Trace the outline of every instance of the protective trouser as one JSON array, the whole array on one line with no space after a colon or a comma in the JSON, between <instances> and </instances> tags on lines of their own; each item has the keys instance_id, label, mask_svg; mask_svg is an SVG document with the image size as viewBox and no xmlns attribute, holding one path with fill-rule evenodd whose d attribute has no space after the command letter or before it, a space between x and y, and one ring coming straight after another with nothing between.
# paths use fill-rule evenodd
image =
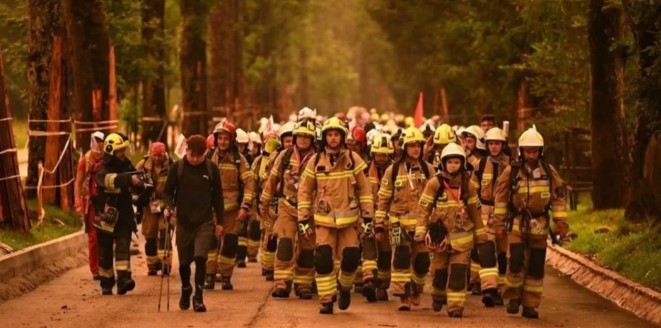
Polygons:
<instances>
[{"instance_id":1,"label":"protective trouser","mask_svg":"<svg viewBox=\"0 0 661 328\"><path fill-rule=\"evenodd\" d=\"M507 236L497 237L493 222L494 221L489 218L493 216L493 206L482 205L482 219L487 229L488 242L477 246L479 254L479 263L480 267L479 274L479 278L482 290L495 289L503 286L507 267ZM470 264L472 269L473 263Z\"/></svg>"},{"instance_id":2,"label":"protective trouser","mask_svg":"<svg viewBox=\"0 0 661 328\"><path fill-rule=\"evenodd\" d=\"M215 274L220 272L222 278L231 278L234 268L236 260L238 244L238 234L241 227L241 222L237 221L238 213L238 209L224 213L223 232L220 240L214 236L212 239L207 258L206 271L208 275Z\"/></svg>"},{"instance_id":3,"label":"protective trouser","mask_svg":"<svg viewBox=\"0 0 661 328\"><path fill-rule=\"evenodd\" d=\"M391 281L391 274L392 252L389 238L385 236L379 241L374 238L368 239L364 239L362 243L363 247L363 263L362 267L363 271L363 282L373 281L376 283L376 287L382 289L388 289Z\"/></svg>"},{"instance_id":4,"label":"protective trouser","mask_svg":"<svg viewBox=\"0 0 661 328\"><path fill-rule=\"evenodd\" d=\"M247 256L251 261L255 261L257 258L261 242L261 237L260 222L255 218L251 218L249 224L248 229L247 252Z\"/></svg>"},{"instance_id":5,"label":"protective trouser","mask_svg":"<svg viewBox=\"0 0 661 328\"><path fill-rule=\"evenodd\" d=\"M97 231L93 224L94 215L94 210L91 206L87 216L86 231L88 239L88 259L90 270L93 275L99 274L99 253Z\"/></svg>"},{"instance_id":6,"label":"protective trouser","mask_svg":"<svg viewBox=\"0 0 661 328\"><path fill-rule=\"evenodd\" d=\"M529 220L524 220L523 225L520 218L515 218L511 230L508 234L509 252L508 254L509 260L503 293L503 299L520 299L523 306L535 308L539 307L543 289L543 282L545 266L548 226L548 217L539 217L534 219L532 224Z\"/></svg>"},{"instance_id":7,"label":"protective trouser","mask_svg":"<svg viewBox=\"0 0 661 328\"><path fill-rule=\"evenodd\" d=\"M360 260L360 255L358 234L357 227L351 226L339 229L320 226L316 226L315 261L315 279L321 303L330 303L337 292L338 285L341 290L348 291L352 289L355 276ZM339 268L339 277L335 272L335 259L338 259L340 263Z\"/></svg>"},{"instance_id":8,"label":"protective trouser","mask_svg":"<svg viewBox=\"0 0 661 328\"><path fill-rule=\"evenodd\" d=\"M432 288L432 297L434 301L441 302L447 301L448 308L448 312L459 310L463 310L466 297L467 273L470 260L470 250L461 252L453 251L435 252L432 254L431 267L433 277Z\"/></svg>"},{"instance_id":9,"label":"protective trouser","mask_svg":"<svg viewBox=\"0 0 661 328\"><path fill-rule=\"evenodd\" d=\"M480 264L479 251L478 246L474 244L474 246L470 253L470 270L469 275L471 284L481 284L480 275L480 271L482 268Z\"/></svg>"},{"instance_id":10,"label":"protective trouser","mask_svg":"<svg viewBox=\"0 0 661 328\"><path fill-rule=\"evenodd\" d=\"M262 271L274 272L275 253L277 248L277 238L272 238L271 233L265 233L269 230L264 225L263 219L260 223L260 232L261 236L260 249L260 260L262 267ZM269 208L270 214L273 218L277 216L275 211ZM270 227L271 229L274 227Z\"/></svg>"},{"instance_id":11,"label":"protective trouser","mask_svg":"<svg viewBox=\"0 0 661 328\"><path fill-rule=\"evenodd\" d=\"M102 288L111 289L115 284L115 270L117 273L117 283L121 286L131 279L130 256L131 230L126 229L117 229L113 234L102 231L98 231L97 236L98 240L99 262L99 275L102 277L100 283ZM113 245L114 246L114 257L113 254Z\"/></svg>"},{"instance_id":12,"label":"protective trouser","mask_svg":"<svg viewBox=\"0 0 661 328\"><path fill-rule=\"evenodd\" d=\"M295 209L280 211L274 228L274 232L278 238L276 255L275 259L274 288L287 288L293 283L299 288L305 288L309 290L312 284L314 277L314 254L315 246L314 239L298 238L298 231L297 227L298 223Z\"/></svg>"},{"instance_id":13,"label":"protective trouser","mask_svg":"<svg viewBox=\"0 0 661 328\"><path fill-rule=\"evenodd\" d=\"M164 217L161 215L150 215L145 217L142 226L142 233L145 237L146 241L145 246L145 254L147 258L146 260L148 268L152 270L161 269L163 262L164 264L166 239L166 228L167 226ZM168 243L169 250L172 250L171 243L172 233L173 227L171 227ZM169 256L167 265L171 265L171 256Z\"/></svg>"},{"instance_id":14,"label":"protective trouser","mask_svg":"<svg viewBox=\"0 0 661 328\"><path fill-rule=\"evenodd\" d=\"M422 243L413 242L413 234L403 231L400 239L401 241L400 246L392 245L392 251L393 253L391 279L394 296L403 296L407 294L407 288L411 288L410 292L420 295L423 291L430 265L430 256L427 247Z\"/></svg>"}]
</instances>

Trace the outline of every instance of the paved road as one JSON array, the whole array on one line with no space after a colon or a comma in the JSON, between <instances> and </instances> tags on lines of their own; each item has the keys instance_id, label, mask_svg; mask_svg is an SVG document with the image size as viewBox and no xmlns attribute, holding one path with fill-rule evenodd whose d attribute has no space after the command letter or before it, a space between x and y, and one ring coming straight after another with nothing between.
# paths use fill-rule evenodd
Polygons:
<instances>
[{"instance_id":1,"label":"paved road","mask_svg":"<svg viewBox=\"0 0 661 328\"><path fill-rule=\"evenodd\" d=\"M424 294L422 306L409 313L396 312L397 301L393 300L387 303L369 304L356 293L349 311L342 312L336 309L335 316L322 316L317 313L318 304L316 300L303 301L298 299L276 300L269 297L271 286L260 275L260 267L251 263L247 269L237 269L234 281L235 290L230 292L217 290L205 293L205 302L209 310L206 314L179 310L177 305L180 285L176 276L171 279L171 312L156 313L161 277L146 277L144 256L132 257L137 289L125 296L101 296L97 282L91 280L86 266L68 272L56 279L19 298L0 304L0 322L2 327L126 327L327 327L344 325L348 327L439 327L447 325L470 327L650 327L651 324L634 316L573 283L569 278L561 277L549 268L545 285L545 295L541 308L542 318L533 321L506 314L504 308L487 309L482 306L479 297L470 295L464 319L450 319L444 312L432 313L430 295Z\"/></svg>"}]
</instances>

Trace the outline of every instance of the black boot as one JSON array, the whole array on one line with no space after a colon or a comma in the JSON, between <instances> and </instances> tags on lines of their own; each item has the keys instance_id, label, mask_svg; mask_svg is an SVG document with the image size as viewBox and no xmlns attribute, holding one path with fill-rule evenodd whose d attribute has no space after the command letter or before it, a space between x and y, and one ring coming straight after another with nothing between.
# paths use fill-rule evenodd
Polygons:
<instances>
[{"instance_id":1,"label":"black boot","mask_svg":"<svg viewBox=\"0 0 661 328\"><path fill-rule=\"evenodd\" d=\"M348 309L351 303L351 292L349 291L340 290L338 300L338 306L340 310L344 310Z\"/></svg>"},{"instance_id":2,"label":"black boot","mask_svg":"<svg viewBox=\"0 0 661 328\"><path fill-rule=\"evenodd\" d=\"M368 281L363 284L362 288L362 292L363 296L367 299L367 301L371 303L377 301L376 289L373 281Z\"/></svg>"},{"instance_id":3,"label":"black boot","mask_svg":"<svg viewBox=\"0 0 661 328\"><path fill-rule=\"evenodd\" d=\"M539 318L539 314L537 310L535 308L531 307L523 306L522 317L530 319L537 319Z\"/></svg>"},{"instance_id":4,"label":"black boot","mask_svg":"<svg viewBox=\"0 0 661 328\"><path fill-rule=\"evenodd\" d=\"M245 268L247 267L246 262L245 260L237 260L237 267L240 268Z\"/></svg>"},{"instance_id":5,"label":"black boot","mask_svg":"<svg viewBox=\"0 0 661 328\"><path fill-rule=\"evenodd\" d=\"M268 271L268 270L264 268L262 268L261 274L262 276L266 276Z\"/></svg>"},{"instance_id":6,"label":"black boot","mask_svg":"<svg viewBox=\"0 0 661 328\"><path fill-rule=\"evenodd\" d=\"M388 301L388 294L387 289L379 288L377 288L376 291L376 297L378 301Z\"/></svg>"},{"instance_id":7,"label":"black boot","mask_svg":"<svg viewBox=\"0 0 661 328\"><path fill-rule=\"evenodd\" d=\"M274 298L289 298L289 297L291 290L291 286L292 282L287 281L285 287L283 287L275 288L271 295Z\"/></svg>"},{"instance_id":8,"label":"black boot","mask_svg":"<svg viewBox=\"0 0 661 328\"><path fill-rule=\"evenodd\" d=\"M215 287L215 281L216 283L215 275L213 274L207 274L206 277L204 287L204 289L213 290Z\"/></svg>"},{"instance_id":9,"label":"black boot","mask_svg":"<svg viewBox=\"0 0 661 328\"><path fill-rule=\"evenodd\" d=\"M480 295L482 294L481 290L481 286L479 282L474 282L470 284L470 290L472 295Z\"/></svg>"},{"instance_id":10,"label":"black boot","mask_svg":"<svg viewBox=\"0 0 661 328\"><path fill-rule=\"evenodd\" d=\"M117 291L118 295L123 295L130 291L132 291L135 287L135 282L132 278L127 278L126 280L119 282L118 281L118 286Z\"/></svg>"},{"instance_id":11,"label":"black boot","mask_svg":"<svg viewBox=\"0 0 661 328\"><path fill-rule=\"evenodd\" d=\"M485 306L489 308L494 307L496 304L497 298L500 298L497 289L493 288L494 289L489 289L484 291L482 301ZM502 300L501 298L501 302L502 304Z\"/></svg>"},{"instance_id":12,"label":"black boot","mask_svg":"<svg viewBox=\"0 0 661 328\"><path fill-rule=\"evenodd\" d=\"M462 318L463 316L463 310L459 309L455 310L453 310L448 312L448 316L452 318Z\"/></svg>"},{"instance_id":13,"label":"black boot","mask_svg":"<svg viewBox=\"0 0 661 328\"><path fill-rule=\"evenodd\" d=\"M102 288L102 295L112 295L113 293L113 292L112 288Z\"/></svg>"},{"instance_id":14,"label":"black boot","mask_svg":"<svg viewBox=\"0 0 661 328\"><path fill-rule=\"evenodd\" d=\"M363 283L361 282L357 283L355 283L354 286L354 291L357 293L361 294L363 289Z\"/></svg>"},{"instance_id":15,"label":"black boot","mask_svg":"<svg viewBox=\"0 0 661 328\"><path fill-rule=\"evenodd\" d=\"M233 290L233 286L230 280L232 278L228 277L222 277L221 281L222 285L222 290Z\"/></svg>"},{"instance_id":16,"label":"black boot","mask_svg":"<svg viewBox=\"0 0 661 328\"><path fill-rule=\"evenodd\" d=\"M520 306L520 300L518 299L510 299L509 303L507 306L506 310L508 314L518 314Z\"/></svg>"},{"instance_id":17,"label":"black boot","mask_svg":"<svg viewBox=\"0 0 661 328\"><path fill-rule=\"evenodd\" d=\"M196 288L196 292L194 296L193 297L193 310L196 312L206 312L206 307L204 304L203 299L202 288Z\"/></svg>"},{"instance_id":18,"label":"black boot","mask_svg":"<svg viewBox=\"0 0 661 328\"><path fill-rule=\"evenodd\" d=\"M319 312L321 314L333 314L333 303L331 302L327 303L321 303L321 306Z\"/></svg>"},{"instance_id":19,"label":"black boot","mask_svg":"<svg viewBox=\"0 0 661 328\"><path fill-rule=\"evenodd\" d=\"M148 265L148 276L156 276L158 273L158 268L154 265Z\"/></svg>"},{"instance_id":20,"label":"black boot","mask_svg":"<svg viewBox=\"0 0 661 328\"><path fill-rule=\"evenodd\" d=\"M182 289L181 296L179 304L180 309L182 310L186 310L190 308L190 301L193 290L192 286L188 285L190 286L183 286Z\"/></svg>"},{"instance_id":21,"label":"black boot","mask_svg":"<svg viewBox=\"0 0 661 328\"><path fill-rule=\"evenodd\" d=\"M308 300L313 298L313 294L311 288L306 286L302 286L298 288L298 292L297 293L299 298L303 300Z\"/></svg>"},{"instance_id":22,"label":"black boot","mask_svg":"<svg viewBox=\"0 0 661 328\"><path fill-rule=\"evenodd\" d=\"M433 297L432 300L433 300L432 305L432 310L435 312L439 312L441 311L444 304L446 304L445 299L437 297Z\"/></svg>"},{"instance_id":23,"label":"black boot","mask_svg":"<svg viewBox=\"0 0 661 328\"><path fill-rule=\"evenodd\" d=\"M272 270L267 270L266 275L265 274L266 281L274 281L274 271Z\"/></svg>"}]
</instances>

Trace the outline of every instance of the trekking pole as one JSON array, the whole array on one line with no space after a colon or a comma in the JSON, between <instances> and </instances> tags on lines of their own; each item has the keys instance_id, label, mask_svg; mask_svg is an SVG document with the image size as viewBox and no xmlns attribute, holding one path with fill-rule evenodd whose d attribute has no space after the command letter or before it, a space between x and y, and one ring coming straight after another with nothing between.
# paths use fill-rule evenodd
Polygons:
<instances>
[{"instance_id":1,"label":"trekking pole","mask_svg":"<svg viewBox=\"0 0 661 328\"><path fill-rule=\"evenodd\" d=\"M165 268L168 262L169 256L168 257L169 234L170 223L169 222L169 218L167 218L166 221L165 243L164 248L164 255L162 267L161 274L161 278L159 296L158 308L158 312L160 312L162 301L163 292L163 288L165 276ZM169 273L168 271L167 292L166 290L167 296L167 310L169 313Z\"/></svg>"},{"instance_id":2,"label":"trekking pole","mask_svg":"<svg viewBox=\"0 0 661 328\"><path fill-rule=\"evenodd\" d=\"M164 259L166 263L167 268L167 292L166 290L167 298L167 313L170 309L170 283L171 269L172 271L171 264L171 258L170 260L171 252L171 245L170 241L171 235L169 217L166 222L165 242L164 249Z\"/></svg>"}]
</instances>

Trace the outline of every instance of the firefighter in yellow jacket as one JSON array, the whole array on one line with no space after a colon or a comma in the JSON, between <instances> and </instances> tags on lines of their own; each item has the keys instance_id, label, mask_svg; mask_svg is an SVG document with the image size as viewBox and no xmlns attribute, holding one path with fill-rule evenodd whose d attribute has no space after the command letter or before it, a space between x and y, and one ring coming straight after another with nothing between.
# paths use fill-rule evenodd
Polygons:
<instances>
[{"instance_id":1,"label":"firefighter in yellow jacket","mask_svg":"<svg viewBox=\"0 0 661 328\"><path fill-rule=\"evenodd\" d=\"M432 252L432 270L433 276L432 307L435 312L439 312L442 308L443 304L447 304L448 316L455 318L462 318L466 294L467 274L471 249L476 244L482 244L487 241L486 230L483 226L479 211L479 202L476 186L470 182L470 176L466 170L466 159L464 150L458 144L449 144L442 152L441 160L444 169L428 183L419 201L419 206L415 237L416 242L425 244Z\"/></svg>"},{"instance_id":2,"label":"firefighter in yellow jacket","mask_svg":"<svg viewBox=\"0 0 661 328\"><path fill-rule=\"evenodd\" d=\"M391 262L392 252L389 238L381 238L379 241L374 238L366 238L362 240L363 252L363 285L362 292L369 302L373 302L377 300L388 301L388 296L387 291L390 285L391 275ZM394 147L389 134L377 134L374 138L371 143L370 151L372 159L368 166L366 173L371 185L373 198L378 200L378 192L386 170L392 163L392 157L394 153ZM385 221L383 227L385 231L390 228Z\"/></svg>"},{"instance_id":3,"label":"firefighter in yellow jacket","mask_svg":"<svg viewBox=\"0 0 661 328\"><path fill-rule=\"evenodd\" d=\"M278 199L278 211L276 223L274 225L270 216L268 224L274 227L271 238L277 238L277 247L275 263L275 279L272 297L277 298L288 298L293 284L296 295L303 299L312 299L312 293L311 285L314 279L314 241L303 238L297 238L298 225L297 208L298 189L301 175L307 162L314 153L313 143L315 136L315 126L310 120L297 123L293 132L293 147L281 151L276 158L272 169L261 195L260 202L260 212L267 212L273 200Z\"/></svg>"},{"instance_id":4,"label":"firefighter in yellow jacket","mask_svg":"<svg viewBox=\"0 0 661 328\"><path fill-rule=\"evenodd\" d=\"M528 318L539 318L537 310L542 296L547 235L550 231L550 209L554 225L553 237L559 235L563 239L568 231L565 195L561 179L555 169L543 160L544 139L534 126L522 134L519 140L519 154L520 162L512 163L510 167L506 168L497 181L495 201L495 231L497 236L503 236L507 233L509 248L509 261L502 298L510 300L506 311L511 314L517 314L523 305L522 316Z\"/></svg>"},{"instance_id":5,"label":"firefighter in yellow jacket","mask_svg":"<svg viewBox=\"0 0 661 328\"><path fill-rule=\"evenodd\" d=\"M153 186L145 189L147 190L138 197L135 204L137 209L136 217L142 215L142 233L145 237L145 252L148 269L148 275L153 276L157 274L159 270L163 270L163 274L169 274L171 265L170 258L164 258L165 254L165 245L172 242L166 239L166 223L161 208L164 207L162 203L164 189L170 165L170 161L167 154L165 144L158 142L154 142L150 147L149 155L142 159L136 166L136 170L144 170L146 174Z\"/></svg>"},{"instance_id":6,"label":"firefighter in yellow jacket","mask_svg":"<svg viewBox=\"0 0 661 328\"><path fill-rule=\"evenodd\" d=\"M479 275L483 296L482 301L488 308L497 305L503 305L503 301L497 289L503 285L507 268L507 240L505 235L496 236L495 227L494 204L496 180L499 176L510 164L510 158L504 154L504 149L507 145L506 137L500 128L495 127L487 131L485 139L490 156L480 159L472 175L472 180L478 187L478 193L481 205L481 215L483 224L487 227L488 242L479 247L479 263L471 263L471 265L480 265Z\"/></svg>"},{"instance_id":7,"label":"firefighter in yellow jacket","mask_svg":"<svg viewBox=\"0 0 661 328\"><path fill-rule=\"evenodd\" d=\"M236 127L228 121L222 121L215 127L214 132L216 143L216 150L208 155L211 161L218 166L221 174L222 196L224 200L224 211L222 239L222 244L217 238L213 239L207 262L207 278L205 282L205 289L214 289L216 274L219 270L223 290L233 290L231 280L236 260L238 244L238 235L243 224L248 224L249 213L253 199L254 185L254 180L246 159L239 153L235 143L236 133Z\"/></svg>"},{"instance_id":8,"label":"firefighter in yellow jacket","mask_svg":"<svg viewBox=\"0 0 661 328\"><path fill-rule=\"evenodd\" d=\"M401 143L402 151L400 156L384 173L378 195L377 210L375 214L375 230L377 239L384 239L385 221L390 225L389 233L390 241L393 251L391 280L393 289L393 294L400 297L401 302L399 306L399 311L410 311L412 305L416 306L420 305L420 295L423 291L430 264L429 252L424 244L413 242L413 236L417 222L418 200L428 181L435 173L433 166L422 159L422 148L425 142L425 138L420 130L411 126L402 133Z\"/></svg>"},{"instance_id":9,"label":"firefighter in yellow jacket","mask_svg":"<svg viewBox=\"0 0 661 328\"><path fill-rule=\"evenodd\" d=\"M255 181L255 190L254 209L260 225L260 240L259 251L262 268L262 276L265 276L267 281L273 281L274 277L274 269L275 253L277 245L277 239L268 238L273 228L271 220L267 220L267 216L275 217L275 206L269 206L268 212L262 213L259 209L259 200L271 170L270 156L275 153L280 145L277 134L268 131L264 133L264 146L261 154L254 161L251 168Z\"/></svg>"},{"instance_id":10,"label":"firefighter in yellow jacket","mask_svg":"<svg viewBox=\"0 0 661 328\"><path fill-rule=\"evenodd\" d=\"M309 160L302 177L298 194L298 209L299 231L303 238L312 238L314 224L315 230L315 278L321 303L320 314L333 314L333 300L339 286L338 307L343 311L350 306L350 293L360 259L359 238L359 230L365 236L373 236L373 215L374 208L370 185L364 173L366 166L360 155L347 150L345 144L348 131L345 123L335 117L326 121L322 129L322 141L320 151ZM336 256L341 259L339 278L334 274L334 260ZM363 220L362 228L359 228L361 216Z\"/></svg>"}]
</instances>

